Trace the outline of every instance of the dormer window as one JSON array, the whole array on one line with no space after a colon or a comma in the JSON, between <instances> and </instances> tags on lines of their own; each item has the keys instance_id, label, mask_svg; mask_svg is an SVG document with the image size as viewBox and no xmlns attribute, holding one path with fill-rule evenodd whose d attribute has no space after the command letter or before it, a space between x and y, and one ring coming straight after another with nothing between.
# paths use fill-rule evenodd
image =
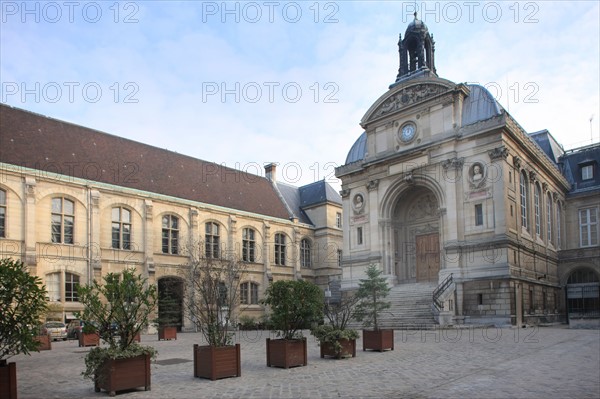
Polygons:
<instances>
[{"instance_id":1,"label":"dormer window","mask_svg":"<svg viewBox=\"0 0 600 399\"><path fill-rule=\"evenodd\" d=\"M593 179L593 164L589 164L581 167L581 179L584 181Z\"/></svg>"}]
</instances>

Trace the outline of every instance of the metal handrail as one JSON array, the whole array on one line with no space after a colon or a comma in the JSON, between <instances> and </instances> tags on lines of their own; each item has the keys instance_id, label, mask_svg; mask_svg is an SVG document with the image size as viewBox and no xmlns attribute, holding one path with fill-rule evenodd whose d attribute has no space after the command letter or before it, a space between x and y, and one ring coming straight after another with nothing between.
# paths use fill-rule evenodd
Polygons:
<instances>
[{"instance_id":1,"label":"metal handrail","mask_svg":"<svg viewBox=\"0 0 600 399\"><path fill-rule=\"evenodd\" d=\"M453 275L452 273L443 281L438 286L434 291L432 297L433 295L433 304L437 311L439 311L443 308L443 304L439 299L442 295L448 288L453 282Z\"/></svg>"}]
</instances>

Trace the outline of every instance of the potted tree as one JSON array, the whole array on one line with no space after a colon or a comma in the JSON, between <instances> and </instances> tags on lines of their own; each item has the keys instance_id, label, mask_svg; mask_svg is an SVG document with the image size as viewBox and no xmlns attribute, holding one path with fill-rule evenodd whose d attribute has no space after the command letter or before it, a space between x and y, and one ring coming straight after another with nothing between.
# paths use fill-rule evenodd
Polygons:
<instances>
[{"instance_id":1,"label":"potted tree","mask_svg":"<svg viewBox=\"0 0 600 399\"><path fill-rule=\"evenodd\" d=\"M384 300L389 293L390 289L385 278L381 276L382 272L375 264L370 264L366 271L367 278L360 280L359 287L355 295L360 301L356 307L354 315L356 320L363 323L363 326L367 328L372 327L372 330L363 329L363 350L371 349L381 351L388 349L394 350L394 335L392 329L379 329L379 316L382 311L390 307L391 303Z\"/></svg>"},{"instance_id":2,"label":"potted tree","mask_svg":"<svg viewBox=\"0 0 600 399\"><path fill-rule=\"evenodd\" d=\"M37 351L48 350L52 350L52 341L51 336L47 329L45 325L40 323L41 324L36 325L33 330L34 338L39 344Z\"/></svg>"},{"instance_id":3,"label":"potted tree","mask_svg":"<svg viewBox=\"0 0 600 399\"><path fill-rule=\"evenodd\" d=\"M85 320L94 320L97 324L97 332L103 341L107 343L109 347L96 347L91 349L85 357L85 370L82 374L93 381L96 393L106 389L113 397L117 391L142 387L149 391L151 387L150 360L157 354L154 348L140 345L135 341L135 336L148 325L149 316L154 310L157 299L156 286L148 284L147 279L135 273L135 269L126 269L121 273L109 273L103 277L103 285L95 281L90 285L78 287L79 299L84 308L80 316Z\"/></svg>"},{"instance_id":4,"label":"potted tree","mask_svg":"<svg viewBox=\"0 0 600 399\"><path fill-rule=\"evenodd\" d=\"M278 339L266 338L266 346L267 366L271 366L287 368L307 365L307 356L306 339L302 334L302 329L310 328L313 323L321 322L323 318L323 294L317 285L303 280L283 280L272 283L267 289L262 303L270 307L270 324L277 332Z\"/></svg>"},{"instance_id":5,"label":"potted tree","mask_svg":"<svg viewBox=\"0 0 600 399\"><path fill-rule=\"evenodd\" d=\"M0 393L0 398L17 399L17 391L16 366L14 362L8 363L7 359L20 353L28 355L33 351L38 350L40 344L34 337L34 326L38 325L40 317L46 309L46 291L39 278L29 274L26 267L21 261L7 258L0 260Z\"/></svg>"},{"instance_id":6,"label":"potted tree","mask_svg":"<svg viewBox=\"0 0 600 399\"><path fill-rule=\"evenodd\" d=\"M183 270L184 279L187 283L184 289L184 305L191 320L202 334L207 344L205 345L193 344L193 359L194 377L205 378L213 380L229 377L241 377L241 356L239 343L233 344L233 314L238 302L239 284L245 269L245 264L234 260L208 258L204 256L197 250L191 250L189 254L189 263Z\"/></svg>"},{"instance_id":7,"label":"potted tree","mask_svg":"<svg viewBox=\"0 0 600 399\"><path fill-rule=\"evenodd\" d=\"M324 312L328 323L316 326L311 329L311 334L319 341L321 359L326 356L338 359L346 357L356 357L356 339L360 336L356 330L347 328L347 324L351 319L353 315L355 307L359 299L355 296L351 295L343 295L339 301L325 303Z\"/></svg>"},{"instance_id":8,"label":"potted tree","mask_svg":"<svg viewBox=\"0 0 600 399\"><path fill-rule=\"evenodd\" d=\"M159 280L158 307L158 318L154 321L157 327L159 340L168 340L177 339L177 329L179 324L181 311L180 300L176 296L172 289L170 280L167 280L167 282L163 284ZM161 284L164 288L161 290Z\"/></svg>"},{"instance_id":9,"label":"potted tree","mask_svg":"<svg viewBox=\"0 0 600 399\"><path fill-rule=\"evenodd\" d=\"M100 337L98 333L98 329L94 322L85 322L82 328L82 332L78 335L79 343L79 347L95 346L99 346L100 341Z\"/></svg>"}]
</instances>

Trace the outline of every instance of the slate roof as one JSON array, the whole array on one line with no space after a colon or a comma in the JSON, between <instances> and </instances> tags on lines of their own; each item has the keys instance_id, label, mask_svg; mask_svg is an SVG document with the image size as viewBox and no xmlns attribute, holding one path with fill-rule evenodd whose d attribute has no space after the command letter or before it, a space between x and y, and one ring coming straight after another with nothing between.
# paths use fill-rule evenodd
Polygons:
<instances>
[{"instance_id":1,"label":"slate roof","mask_svg":"<svg viewBox=\"0 0 600 399\"><path fill-rule=\"evenodd\" d=\"M292 186L288 184L277 182L277 188L293 214L301 222L315 225L304 211L305 208L330 202L342 205L342 200L340 195L336 192L334 188L323 180L300 187Z\"/></svg>"},{"instance_id":2,"label":"slate roof","mask_svg":"<svg viewBox=\"0 0 600 399\"><path fill-rule=\"evenodd\" d=\"M285 205L269 180L265 178L141 143L5 105L0 103L0 162L41 170L53 175L59 174L190 200L287 220L290 215Z\"/></svg>"},{"instance_id":3,"label":"slate roof","mask_svg":"<svg viewBox=\"0 0 600 399\"><path fill-rule=\"evenodd\" d=\"M301 202L301 207L304 208L315 205L322 204L326 202L332 202L341 205L342 201L341 197L337 191L323 180L300 187L299 189Z\"/></svg>"},{"instance_id":4,"label":"slate roof","mask_svg":"<svg viewBox=\"0 0 600 399\"><path fill-rule=\"evenodd\" d=\"M465 99L463 103L462 114L462 126L466 126L481 121L489 119L502 113L503 109L487 89L479 85L472 84L468 85L471 93ZM361 161L365 158L367 141L366 132L363 132L354 143L347 155L345 165L356 162Z\"/></svg>"},{"instance_id":5,"label":"slate roof","mask_svg":"<svg viewBox=\"0 0 600 399\"><path fill-rule=\"evenodd\" d=\"M563 155L564 151L562 147L554 138L549 132L549 131L545 129L540 131L529 133L529 135L544 152L548 157L554 164L558 164L559 158Z\"/></svg>"},{"instance_id":6,"label":"slate roof","mask_svg":"<svg viewBox=\"0 0 600 399\"><path fill-rule=\"evenodd\" d=\"M592 144L592 145L581 147L567 151L560 157L559 164L562 172L565 177L571 184L571 189L569 194L578 194L582 193L600 191L600 144ZM590 164L593 169L593 179L583 180L581 170L584 166L589 166Z\"/></svg>"}]
</instances>

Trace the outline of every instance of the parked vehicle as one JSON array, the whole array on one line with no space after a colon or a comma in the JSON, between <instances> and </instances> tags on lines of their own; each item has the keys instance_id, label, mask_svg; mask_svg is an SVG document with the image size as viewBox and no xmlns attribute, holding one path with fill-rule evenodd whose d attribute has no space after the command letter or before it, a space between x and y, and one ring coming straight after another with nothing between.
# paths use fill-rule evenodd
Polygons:
<instances>
[{"instance_id":1,"label":"parked vehicle","mask_svg":"<svg viewBox=\"0 0 600 399\"><path fill-rule=\"evenodd\" d=\"M52 340L67 340L67 327L65 323L53 321L54 322L47 322L44 326L50 336Z\"/></svg>"},{"instance_id":2,"label":"parked vehicle","mask_svg":"<svg viewBox=\"0 0 600 399\"><path fill-rule=\"evenodd\" d=\"M83 327L84 323L82 320L76 319L75 320L71 320L68 324L67 329L67 335L68 339L78 339Z\"/></svg>"},{"instance_id":3,"label":"parked vehicle","mask_svg":"<svg viewBox=\"0 0 600 399\"><path fill-rule=\"evenodd\" d=\"M90 323L96 325L96 323L94 322L87 322L82 320L76 319L70 321L67 327L67 335L68 339L76 339L78 340L80 335L83 331L83 329L86 323Z\"/></svg>"}]
</instances>

